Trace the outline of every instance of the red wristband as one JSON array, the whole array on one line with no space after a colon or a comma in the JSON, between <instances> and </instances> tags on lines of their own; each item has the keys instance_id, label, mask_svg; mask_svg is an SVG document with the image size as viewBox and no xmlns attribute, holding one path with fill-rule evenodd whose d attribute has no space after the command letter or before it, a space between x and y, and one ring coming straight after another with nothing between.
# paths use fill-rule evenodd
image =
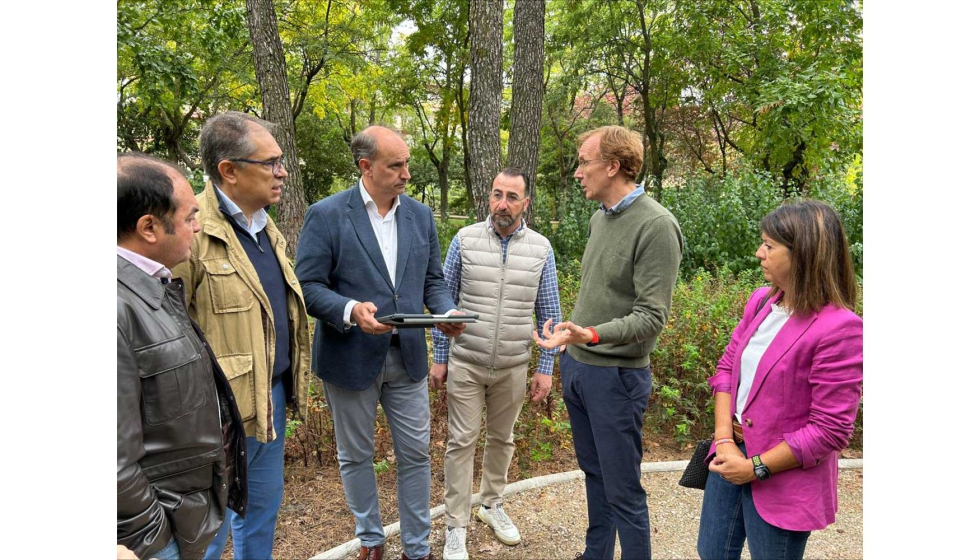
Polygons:
<instances>
[{"instance_id":1,"label":"red wristband","mask_svg":"<svg viewBox=\"0 0 980 560\"><path fill-rule=\"evenodd\" d=\"M592 346L596 346L599 342L599 336L596 331L594 327L587 327L586 329L590 331L591 331L592 335L593 335L591 341L586 345Z\"/></svg>"}]
</instances>

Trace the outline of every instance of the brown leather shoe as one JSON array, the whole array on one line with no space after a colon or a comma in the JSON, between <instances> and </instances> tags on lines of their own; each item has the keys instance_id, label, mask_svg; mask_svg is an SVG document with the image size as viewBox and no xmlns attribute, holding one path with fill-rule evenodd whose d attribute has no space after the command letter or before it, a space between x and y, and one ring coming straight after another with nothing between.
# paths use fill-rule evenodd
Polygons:
<instances>
[{"instance_id":1,"label":"brown leather shoe","mask_svg":"<svg viewBox=\"0 0 980 560\"><path fill-rule=\"evenodd\" d=\"M384 544L374 547L369 547L361 546L358 560L382 560L384 553Z\"/></svg>"},{"instance_id":2,"label":"brown leather shoe","mask_svg":"<svg viewBox=\"0 0 980 560\"><path fill-rule=\"evenodd\" d=\"M410 559L406 556L404 552L402 552L401 556L401 560L431 560L432 557L431 552L425 556L417 559Z\"/></svg>"}]
</instances>

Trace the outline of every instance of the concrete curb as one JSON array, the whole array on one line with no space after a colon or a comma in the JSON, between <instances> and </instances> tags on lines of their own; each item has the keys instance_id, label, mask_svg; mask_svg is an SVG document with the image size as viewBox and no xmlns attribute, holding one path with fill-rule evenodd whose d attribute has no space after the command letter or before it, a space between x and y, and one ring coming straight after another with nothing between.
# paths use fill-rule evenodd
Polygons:
<instances>
[{"instance_id":1,"label":"concrete curb","mask_svg":"<svg viewBox=\"0 0 980 560\"><path fill-rule=\"evenodd\" d=\"M579 479L584 479L584 473L580 470L541 476L512 483L505 487L504 496L508 496L516 493ZM360 540L356 538L315 556L309 560L340 560L358 551L360 547ZM641 463L641 473L662 472L681 472L686 468L689 461L681 461ZM839 459L839 469L863 469L863 459ZM400 523L396 522L383 528L386 539L398 535L400 531ZM445 514L445 506L441 505L430 510L430 517L435 520ZM471 508L479 503L479 494L473 494L471 498Z\"/></svg>"}]
</instances>

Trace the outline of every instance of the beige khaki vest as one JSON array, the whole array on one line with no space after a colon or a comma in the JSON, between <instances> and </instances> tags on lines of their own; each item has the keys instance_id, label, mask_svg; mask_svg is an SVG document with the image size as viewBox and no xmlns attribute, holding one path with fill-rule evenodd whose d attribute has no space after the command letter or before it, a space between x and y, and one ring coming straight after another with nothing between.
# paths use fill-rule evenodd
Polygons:
<instances>
[{"instance_id":1,"label":"beige khaki vest","mask_svg":"<svg viewBox=\"0 0 980 560\"><path fill-rule=\"evenodd\" d=\"M512 367L529 362L532 339L534 306L543 269L551 246L547 238L525 226L512 236L508 246L506 263L501 262L502 244L496 233L490 230L487 221L461 228L458 233L460 243L461 277L458 309L467 313L478 313L480 317L476 323L468 324L463 334L453 340L451 351L453 356L478 365L496 368Z\"/></svg>"}]
</instances>

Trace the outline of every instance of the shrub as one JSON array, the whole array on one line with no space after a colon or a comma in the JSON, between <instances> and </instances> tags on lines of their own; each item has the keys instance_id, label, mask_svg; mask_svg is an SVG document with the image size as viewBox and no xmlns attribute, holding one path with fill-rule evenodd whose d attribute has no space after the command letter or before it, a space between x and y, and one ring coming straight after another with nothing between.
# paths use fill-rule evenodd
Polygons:
<instances>
[{"instance_id":1,"label":"shrub","mask_svg":"<svg viewBox=\"0 0 980 560\"><path fill-rule=\"evenodd\" d=\"M680 269L681 278L689 278L700 270L713 271L725 268L734 273L757 269L757 263L754 254L760 242L758 222L783 202L783 193L779 180L764 172L746 170L721 177L703 174L692 175L682 180L679 186L664 188L661 202L677 219L682 231L685 247ZM863 262L863 231L862 227L863 193L861 173L857 172L851 184L845 175L830 175L813 180L805 196L825 201L838 211L847 231L858 276L862 276ZM797 196L802 193L790 193Z\"/></svg>"},{"instance_id":2,"label":"shrub","mask_svg":"<svg viewBox=\"0 0 980 560\"><path fill-rule=\"evenodd\" d=\"M694 440L710 434L713 428L713 398L707 379L714 374L715 368L729 341L730 336L742 315L746 301L753 290L765 283L757 269L743 272L737 275L723 268L714 275L700 269L688 280L680 280L675 288L668 322L651 357L651 367L654 381L647 421L656 432L671 435L679 442Z\"/></svg>"},{"instance_id":3,"label":"shrub","mask_svg":"<svg viewBox=\"0 0 980 560\"><path fill-rule=\"evenodd\" d=\"M674 214L681 228L685 246L680 272L682 277L689 278L700 270L713 271L725 268L735 273L758 268L754 254L760 242L758 224L762 217L782 203L781 192L776 181L768 173L747 171L738 174L729 174L722 178L702 174L689 177L680 187L663 189L662 204Z\"/></svg>"}]
</instances>

